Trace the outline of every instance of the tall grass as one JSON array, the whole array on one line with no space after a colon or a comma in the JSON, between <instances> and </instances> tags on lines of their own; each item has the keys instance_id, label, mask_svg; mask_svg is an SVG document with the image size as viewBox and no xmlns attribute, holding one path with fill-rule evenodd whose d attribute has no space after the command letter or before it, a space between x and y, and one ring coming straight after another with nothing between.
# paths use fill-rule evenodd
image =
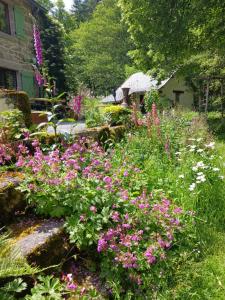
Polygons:
<instances>
[{"instance_id":1,"label":"tall grass","mask_svg":"<svg viewBox=\"0 0 225 300\"><path fill-rule=\"evenodd\" d=\"M182 114L180 111L178 115L171 115L162 117L160 126L161 130L160 135L152 133L150 137L146 128L142 128L127 136L126 140L115 149L114 161L114 165L118 165L122 163L134 164L140 168L142 172L138 175L136 180L142 185L147 187L148 191L156 190L160 190L168 197L172 199L184 208L188 210L194 210L196 213L196 224L194 224L196 231L199 245L198 250L200 253L198 261L190 259L176 271L176 274L169 290L165 292L162 292L161 299L197 299L201 300L210 299L225 299L225 274L224 270L225 262L225 249L224 245L225 237L225 180L221 178L225 175L225 144L221 142L215 141L215 149L206 149L206 145L213 143L215 139L208 127L205 118L199 117L195 113L191 113ZM202 162L208 167L197 171L204 173L205 178L203 182L196 184L195 190L190 190L193 182L196 182L196 172L192 170L198 162Z\"/></svg>"}]
</instances>

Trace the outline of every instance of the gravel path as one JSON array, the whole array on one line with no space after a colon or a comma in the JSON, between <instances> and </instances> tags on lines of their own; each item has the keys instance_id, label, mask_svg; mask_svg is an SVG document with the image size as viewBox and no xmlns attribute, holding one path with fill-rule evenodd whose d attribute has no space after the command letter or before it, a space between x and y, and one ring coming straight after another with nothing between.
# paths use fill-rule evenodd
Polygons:
<instances>
[{"instance_id":1,"label":"gravel path","mask_svg":"<svg viewBox=\"0 0 225 300\"><path fill-rule=\"evenodd\" d=\"M62 134L66 133L70 134L74 134L79 133L85 130L86 128L85 122L83 121L78 121L80 122L68 123L62 123L62 124L58 126L57 131ZM48 133L54 133L53 128L51 127L48 128Z\"/></svg>"}]
</instances>

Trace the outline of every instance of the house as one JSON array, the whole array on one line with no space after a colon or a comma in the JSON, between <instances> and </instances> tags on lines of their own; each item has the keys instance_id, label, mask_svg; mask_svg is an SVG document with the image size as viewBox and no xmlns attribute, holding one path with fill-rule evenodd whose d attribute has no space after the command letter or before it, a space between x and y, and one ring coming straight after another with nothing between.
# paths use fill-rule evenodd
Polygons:
<instances>
[{"instance_id":1,"label":"house","mask_svg":"<svg viewBox=\"0 0 225 300\"><path fill-rule=\"evenodd\" d=\"M194 94L192 90L185 82L184 78L180 77L175 72L172 76L165 80L160 82L150 76L145 74L141 72L138 72L129 77L121 86L117 89L115 98L111 95L103 99L101 103L108 103L115 104L122 103L125 107L131 103L131 98L140 104L143 100L145 93L150 91L153 89L157 89L159 92L161 98L168 102L168 106L173 107L180 106L192 109L194 102Z\"/></svg>"},{"instance_id":2,"label":"house","mask_svg":"<svg viewBox=\"0 0 225 300\"><path fill-rule=\"evenodd\" d=\"M44 8L39 5L35 0L0 0L0 88L22 90L28 93L29 96L34 97L38 95L38 90L35 84L34 73L31 65L35 63L35 58L33 46L33 27L34 21L42 16L45 12ZM0 111L1 109L1 102L0 104Z\"/></svg>"}]
</instances>

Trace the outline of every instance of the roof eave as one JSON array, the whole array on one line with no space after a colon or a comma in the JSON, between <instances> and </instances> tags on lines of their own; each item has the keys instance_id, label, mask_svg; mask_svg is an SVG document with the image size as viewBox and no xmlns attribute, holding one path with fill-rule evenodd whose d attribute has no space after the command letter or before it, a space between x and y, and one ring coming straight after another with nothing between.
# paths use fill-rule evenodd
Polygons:
<instances>
[{"instance_id":1,"label":"roof eave","mask_svg":"<svg viewBox=\"0 0 225 300\"><path fill-rule=\"evenodd\" d=\"M29 4L30 4L39 9L43 12L47 12L47 9L45 8L34 0L27 0Z\"/></svg>"}]
</instances>

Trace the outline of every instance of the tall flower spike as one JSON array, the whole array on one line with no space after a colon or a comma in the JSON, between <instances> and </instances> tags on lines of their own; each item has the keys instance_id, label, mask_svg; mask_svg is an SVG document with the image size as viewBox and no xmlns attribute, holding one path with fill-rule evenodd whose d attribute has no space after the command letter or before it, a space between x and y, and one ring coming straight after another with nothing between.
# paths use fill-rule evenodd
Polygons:
<instances>
[{"instance_id":1,"label":"tall flower spike","mask_svg":"<svg viewBox=\"0 0 225 300\"><path fill-rule=\"evenodd\" d=\"M41 41L40 32L36 25L33 25L33 30L34 42L34 46L36 54L37 63L40 67L43 63L43 59L42 50Z\"/></svg>"}]
</instances>

